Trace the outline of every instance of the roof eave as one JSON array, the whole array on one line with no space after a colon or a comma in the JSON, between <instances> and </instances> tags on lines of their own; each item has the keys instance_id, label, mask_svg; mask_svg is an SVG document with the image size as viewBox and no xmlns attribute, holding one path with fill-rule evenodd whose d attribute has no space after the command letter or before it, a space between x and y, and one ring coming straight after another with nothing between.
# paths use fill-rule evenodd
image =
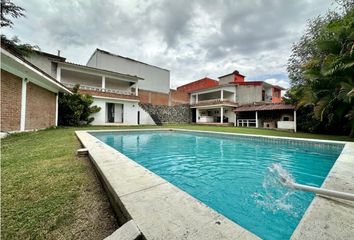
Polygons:
<instances>
[{"instance_id":1,"label":"roof eave","mask_svg":"<svg viewBox=\"0 0 354 240\"><path fill-rule=\"evenodd\" d=\"M17 70L15 65L13 70L17 73L12 73L18 76L23 75L20 77L25 77L29 74L28 71L29 70L34 74L36 75L36 80L37 80L50 88L55 89L60 92L64 92L72 94L72 93L69 89L52 77L50 76L42 70L26 60L20 57L15 55L3 48L1 48L1 54L2 54L10 59L12 61L8 63L11 64L17 64ZM20 66L25 67L23 68L27 69L29 69L24 72L20 70ZM2 70L6 65L3 61L2 64ZM43 82L43 80L45 81L47 82Z\"/></svg>"}]
</instances>

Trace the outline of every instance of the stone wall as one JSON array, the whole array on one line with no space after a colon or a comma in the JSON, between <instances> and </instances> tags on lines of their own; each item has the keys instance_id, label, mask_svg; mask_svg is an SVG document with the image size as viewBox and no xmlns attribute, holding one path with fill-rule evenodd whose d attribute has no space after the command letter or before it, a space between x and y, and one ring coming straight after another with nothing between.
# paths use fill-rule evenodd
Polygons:
<instances>
[{"instance_id":1,"label":"stone wall","mask_svg":"<svg viewBox=\"0 0 354 240\"><path fill-rule=\"evenodd\" d=\"M190 121L190 109L189 104L182 104L173 106L161 105L154 105L147 103L139 103L140 107L144 109L147 113L151 114L150 115L157 125L159 125L167 123L189 123Z\"/></svg>"}]
</instances>

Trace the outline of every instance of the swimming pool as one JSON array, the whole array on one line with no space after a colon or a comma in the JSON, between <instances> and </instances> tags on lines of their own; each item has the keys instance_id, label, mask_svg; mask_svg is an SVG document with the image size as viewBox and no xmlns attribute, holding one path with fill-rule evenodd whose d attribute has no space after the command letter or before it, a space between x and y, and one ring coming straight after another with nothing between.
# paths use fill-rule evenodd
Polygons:
<instances>
[{"instance_id":1,"label":"swimming pool","mask_svg":"<svg viewBox=\"0 0 354 240\"><path fill-rule=\"evenodd\" d=\"M269 166L274 163L279 163L294 176L297 182L317 186L321 185L342 149L343 145L312 143L289 140L275 140L253 137L230 136L217 134L208 134L174 131L156 131L152 132L137 132L91 133L96 137L185 191L248 230L265 239L282 239L289 238L297 225L314 196L310 193L296 192L287 200L291 207L275 209L268 206L262 197L266 196L268 191L272 191L275 189L264 189L263 184Z\"/></svg>"}]
</instances>

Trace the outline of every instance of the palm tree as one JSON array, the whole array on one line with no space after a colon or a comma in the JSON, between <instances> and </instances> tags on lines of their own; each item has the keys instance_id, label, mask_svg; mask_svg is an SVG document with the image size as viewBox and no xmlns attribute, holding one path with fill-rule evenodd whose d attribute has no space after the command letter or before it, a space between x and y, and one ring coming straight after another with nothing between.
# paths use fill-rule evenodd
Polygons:
<instances>
[{"instance_id":1,"label":"palm tree","mask_svg":"<svg viewBox=\"0 0 354 240\"><path fill-rule=\"evenodd\" d=\"M306 104L313 104L314 108L315 114L319 119L323 120L326 109L335 102L340 103L339 108L346 110L338 111L351 122L351 135L354 135L354 71L354 9L346 13L343 18L334 20L327 24L322 28L318 37L315 41L317 49L316 54L301 67L305 77L305 82L298 90L300 93L299 107Z\"/></svg>"}]
</instances>

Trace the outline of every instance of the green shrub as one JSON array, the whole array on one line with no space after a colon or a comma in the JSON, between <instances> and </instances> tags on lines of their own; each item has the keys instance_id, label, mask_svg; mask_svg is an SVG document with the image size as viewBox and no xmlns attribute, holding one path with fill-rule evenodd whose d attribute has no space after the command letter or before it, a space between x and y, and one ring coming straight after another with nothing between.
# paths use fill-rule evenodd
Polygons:
<instances>
[{"instance_id":1,"label":"green shrub","mask_svg":"<svg viewBox=\"0 0 354 240\"><path fill-rule=\"evenodd\" d=\"M73 94L64 93L59 95L59 100L58 98L59 106L58 110L59 112L58 124L66 126L74 126L87 125L91 123L94 119L91 115L91 114L99 112L102 108L95 106L91 106L93 99L91 95L78 93L79 85L78 83L73 89Z\"/></svg>"}]
</instances>

